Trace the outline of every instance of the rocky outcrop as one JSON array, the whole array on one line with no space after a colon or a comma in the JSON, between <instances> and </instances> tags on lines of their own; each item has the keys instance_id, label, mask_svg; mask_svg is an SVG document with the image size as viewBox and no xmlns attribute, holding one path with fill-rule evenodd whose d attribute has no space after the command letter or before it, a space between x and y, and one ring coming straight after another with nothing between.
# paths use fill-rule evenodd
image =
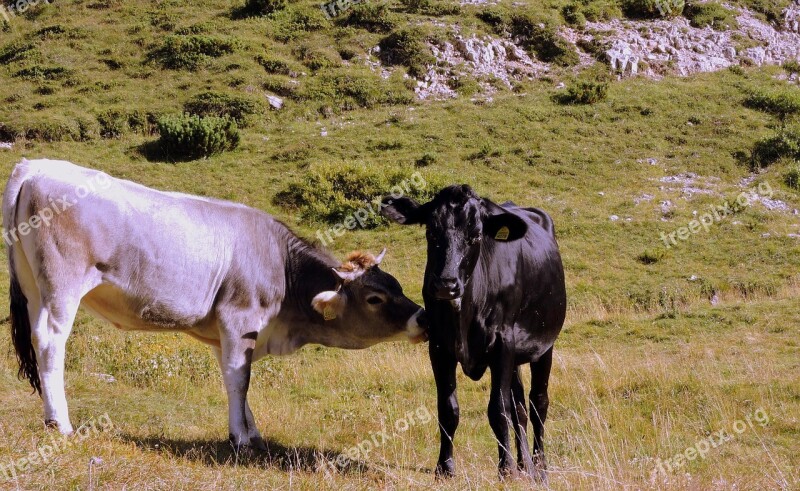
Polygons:
<instances>
[{"instance_id":1,"label":"rocky outcrop","mask_svg":"<svg viewBox=\"0 0 800 491\"><path fill-rule=\"evenodd\" d=\"M737 19L739 26L736 30L716 31L710 27L700 28L692 27L687 19L680 17L674 19L647 21L614 20L607 22L588 22L584 31L575 35L584 42L598 42L606 45L605 56L612 69L624 76L634 76L640 74L654 78L673 73L684 76L700 72L709 72L740 64L762 65L767 64L777 64L800 57L800 34L796 33L800 12L800 6L794 5L784 13L787 30L780 31L756 17L748 10L726 5L730 10L738 11Z\"/></svg>"},{"instance_id":2,"label":"rocky outcrop","mask_svg":"<svg viewBox=\"0 0 800 491\"><path fill-rule=\"evenodd\" d=\"M439 62L438 70L430 70L422 80L418 81L417 94L421 99L432 98L444 98L457 96L455 88L457 78L467 75L474 77L478 80L484 94L491 95L496 89L488 80L496 80L511 89L513 80L537 77L550 70L548 65L534 60L521 48L509 40L487 36L481 37L473 36L465 37L457 34L453 42L445 42L442 46L431 45L432 52ZM444 66L446 70L440 70Z\"/></svg>"},{"instance_id":3,"label":"rocky outcrop","mask_svg":"<svg viewBox=\"0 0 800 491\"><path fill-rule=\"evenodd\" d=\"M727 4L722 5L737 13L738 28L718 31L710 27L694 28L685 17L655 20L613 20L605 22L588 22L582 30L563 26L558 33L578 49L581 65L593 63L595 57L601 58L620 76L644 76L657 79L670 74L685 76L701 72L710 72L741 64L751 65L780 64L788 60L800 60L800 0L796 0L784 13L783 23L780 29L758 18L752 11ZM450 26L454 36L451 41L430 47L438 62L417 83L416 93L421 99L455 97L458 77L472 76L479 80L484 96L491 96L500 82L510 88L515 80L540 77L550 71L550 66L533 58L511 39L491 36L463 36L457 26ZM378 61L368 60L367 64L387 78L389 73Z\"/></svg>"}]
</instances>

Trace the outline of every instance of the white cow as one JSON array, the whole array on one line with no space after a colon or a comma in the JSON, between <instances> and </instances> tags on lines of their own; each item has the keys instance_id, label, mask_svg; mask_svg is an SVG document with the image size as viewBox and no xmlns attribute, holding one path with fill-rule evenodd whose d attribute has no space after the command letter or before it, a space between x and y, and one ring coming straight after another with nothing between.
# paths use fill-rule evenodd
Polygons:
<instances>
[{"instance_id":1,"label":"white cow","mask_svg":"<svg viewBox=\"0 0 800 491\"><path fill-rule=\"evenodd\" d=\"M378 268L383 256L352 252L343 265L293 234L285 225L264 212L235 203L159 191L62 161L24 160L15 167L5 189L3 200L4 239L8 245L12 335L22 375L43 397L46 424L66 433L72 433L64 387L65 345L80 305L122 330L181 331L211 346L220 365L229 401L229 431L233 445L265 448L246 399L252 362L268 354L286 355L309 343L355 349L394 339L424 340L426 333L423 309L404 296L398 281Z\"/></svg>"}]
</instances>

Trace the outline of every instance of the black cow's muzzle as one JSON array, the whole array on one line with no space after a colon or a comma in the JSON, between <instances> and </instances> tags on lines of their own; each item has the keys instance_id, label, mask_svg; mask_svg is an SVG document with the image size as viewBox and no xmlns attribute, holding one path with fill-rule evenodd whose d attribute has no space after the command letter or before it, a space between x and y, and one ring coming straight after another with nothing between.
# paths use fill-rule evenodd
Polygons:
<instances>
[{"instance_id":1,"label":"black cow's muzzle","mask_svg":"<svg viewBox=\"0 0 800 491\"><path fill-rule=\"evenodd\" d=\"M453 300L459 298L463 295L463 284L458 278L440 278L434 283L435 295L439 300Z\"/></svg>"}]
</instances>

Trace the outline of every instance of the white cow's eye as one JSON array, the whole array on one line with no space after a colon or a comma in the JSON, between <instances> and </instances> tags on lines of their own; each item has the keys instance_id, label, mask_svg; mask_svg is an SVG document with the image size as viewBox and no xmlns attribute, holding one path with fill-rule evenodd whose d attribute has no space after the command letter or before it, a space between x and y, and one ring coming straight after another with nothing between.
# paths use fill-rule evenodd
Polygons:
<instances>
[{"instance_id":1,"label":"white cow's eye","mask_svg":"<svg viewBox=\"0 0 800 491\"><path fill-rule=\"evenodd\" d=\"M376 295L372 295L367 298L367 302L372 305L376 305L380 304L384 302L384 299L380 296Z\"/></svg>"}]
</instances>

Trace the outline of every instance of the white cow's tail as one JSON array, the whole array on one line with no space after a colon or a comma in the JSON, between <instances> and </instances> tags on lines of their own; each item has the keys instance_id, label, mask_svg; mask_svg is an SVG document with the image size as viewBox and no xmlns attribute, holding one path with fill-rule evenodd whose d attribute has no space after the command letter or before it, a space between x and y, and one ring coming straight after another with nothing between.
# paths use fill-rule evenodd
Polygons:
<instances>
[{"instance_id":1,"label":"white cow's tail","mask_svg":"<svg viewBox=\"0 0 800 491\"><path fill-rule=\"evenodd\" d=\"M19 364L18 378L26 378L34 389L41 394L41 387L36 356L31 337L31 327L27 305L28 301L23 292L17 277L15 265L15 248L20 248L16 233L16 219L17 205L22 186L30 174L27 160L23 159L14 169L4 191L2 209L4 238L8 245L8 251L10 286L10 317L13 342Z\"/></svg>"}]
</instances>

